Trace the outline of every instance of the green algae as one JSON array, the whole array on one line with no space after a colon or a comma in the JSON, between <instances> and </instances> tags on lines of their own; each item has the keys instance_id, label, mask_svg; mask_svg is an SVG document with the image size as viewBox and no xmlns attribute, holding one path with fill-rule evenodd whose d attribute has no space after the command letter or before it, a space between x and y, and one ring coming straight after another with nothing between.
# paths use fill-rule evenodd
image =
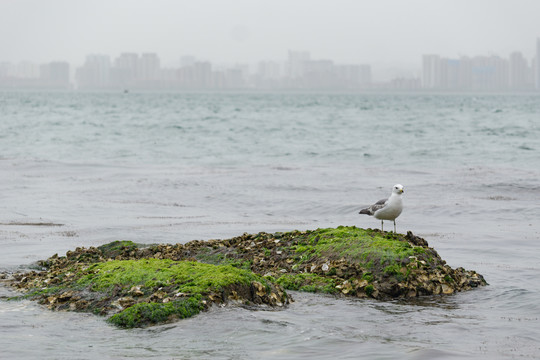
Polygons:
<instances>
[{"instance_id":1,"label":"green algae","mask_svg":"<svg viewBox=\"0 0 540 360\"><path fill-rule=\"evenodd\" d=\"M132 251L137 249L142 246L131 241L117 240L119 241L115 241L102 245L97 248L102 252L103 256L110 258L114 258L125 251Z\"/></svg>"},{"instance_id":2,"label":"green algae","mask_svg":"<svg viewBox=\"0 0 540 360\"><path fill-rule=\"evenodd\" d=\"M273 299L277 302L287 301L287 297L282 298L274 292L276 287L273 282L248 270L229 265L214 265L192 261L177 261L166 259L145 258L133 260L112 260L90 264L83 263L54 269L54 276L49 278L37 276L27 288L28 292L24 295L11 300L35 299L52 309L85 311L103 315L118 312L107 320L112 324L125 328L148 326L193 316L214 303L222 303L232 299L248 304L253 301L257 304Z\"/></svg>"},{"instance_id":3,"label":"green algae","mask_svg":"<svg viewBox=\"0 0 540 360\"><path fill-rule=\"evenodd\" d=\"M277 279L277 283L287 290L293 290L316 293L322 293L333 294L337 293L336 284L334 279L317 275L318 274L306 273L300 273L298 274L285 274Z\"/></svg>"},{"instance_id":4,"label":"green algae","mask_svg":"<svg viewBox=\"0 0 540 360\"><path fill-rule=\"evenodd\" d=\"M107 291L119 286L126 288L130 288L134 286L141 286L146 289L153 289L165 286L173 286L179 292L191 294L204 294L214 291L218 291L227 286L234 284L243 284L248 285L255 280L267 285L267 280L246 270L229 265L213 265L189 261L176 262L168 259L142 259L140 260L115 260L91 265L86 271L87 273L78 280L78 285L85 286L90 286L93 291Z\"/></svg>"},{"instance_id":5,"label":"green algae","mask_svg":"<svg viewBox=\"0 0 540 360\"><path fill-rule=\"evenodd\" d=\"M190 298L173 301L166 303L139 303L126 309L121 312L110 317L108 322L122 328L132 328L158 324L178 319L188 318L198 314L203 309L200 296L195 296Z\"/></svg>"},{"instance_id":6,"label":"green algae","mask_svg":"<svg viewBox=\"0 0 540 360\"><path fill-rule=\"evenodd\" d=\"M370 284L365 287L365 290L364 290L367 296L371 296L373 294L374 290L374 286Z\"/></svg>"},{"instance_id":7,"label":"green algae","mask_svg":"<svg viewBox=\"0 0 540 360\"><path fill-rule=\"evenodd\" d=\"M344 258L349 261L361 264L370 269L375 263L388 265L403 260L420 253L425 253L422 248L414 247L406 241L401 240L400 235L385 233L353 227L347 227L341 226L337 228L318 229L310 233L306 239L295 246L295 251L299 256L301 261L310 261L315 258L320 258L322 257L332 259Z\"/></svg>"},{"instance_id":8,"label":"green algae","mask_svg":"<svg viewBox=\"0 0 540 360\"><path fill-rule=\"evenodd\" d=\"M186 318L198 314L204 307L204 297L212 293L221 293L226 287L249 286L254 282L262 283L267 291L269 290L268 280L249 271L229 265L214 265L189 261L182 261L178 262L166 259L142 259L140 260L116 260L94 264L87 269L87 274L81 277L77 282L77 286L88 286L93 292L108 292L113 291L126 293L135 286L139 286L142 291L148 294L164 287L169 288L173 293L180 294L185 298L165 302L146 302L138 303L110 317L108 321L117 326L125 328L138 327L157 324L173 320Z\"/></svg>"},{"instance_id":9,"label":"green algae","mask_svg":"<svg viewBox=\"0 0 540 360\"><path fill-rule=\"evenodd\" d=\"M230 265L239 268L247 270L251 270L251 261L240 261L235 258L234 255L228 254L223 254L219 252L214 251L210 248L203 248L193 257L198 261L204 263L216 265Z\"/></svg>"}]
</instances>

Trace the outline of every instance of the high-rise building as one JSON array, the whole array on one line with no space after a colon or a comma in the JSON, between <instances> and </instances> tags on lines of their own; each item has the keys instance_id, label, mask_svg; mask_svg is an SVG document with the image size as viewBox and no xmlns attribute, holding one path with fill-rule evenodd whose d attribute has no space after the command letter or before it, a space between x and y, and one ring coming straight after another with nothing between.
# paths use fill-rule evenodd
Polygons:
<instances>
[{"instance_id":1,"label":"high-rise building","mask_svg":"<svg viewBox=\"0 0 540 360\"><path fill-rule=\"evenodd\" d=\"M255 83L255 87L266 88L276 88L281 86L282 76L282 67L280 63L272 61L262 61L258 63L256 76L254 77Z\"/></svg>"},{"instance_id":2,"label":"high-rise building","mask_svg":"<svg viewBox=\"0 0 540 360\"><path fill-rule=\"evenodd\" d=\"M212 66L210 62L195 62L193 66L194 71L195 85L196 88L209 88L212 84Z\"/></svg>"},{"instance_id":3,"label":"high-rise building","mask_svg":"<svg viewBox=\"0 0 540 360\"><path fill-rule=\"evenodd\" d=\"M423 58L422 84L423 88L428 89L436 89L440 87L441 83L440 74L441 60L438 55L424 55Z\"/></svg>"},{"instance_id":4,"label":"high-rise building","mask_svg":"<svg viewBox=\"0 0 540 360\"><path fill-rule=\"evenodd\" d=\"M210 88L214 85L224 86L224 74L221 78L214 81L213 77L212 66L211 62L206 62L197 61L193 65L180 68L177 72L178 80L178 87L186 89L203 89Z\"/></svg>"},{"instance_id":5,"label":"high-rise building","mask_svg":"<svg viewBox=\"0 0 540 360\"><path fill-rule=\"evenodd\" d=\"M536 50L535 67L534 65L535 71L535 88L540 91L540 38L537 38Z\"/></svg>"},{"instance_id":6,"label":"high-rise building","mask_svg":"<svg viewBox=\"0 0 540 360\"><path fill-rule=\"evenodd\" d=\"M460 89L464 91L471 91L472 87L473 78L472 73L473 62L471 58L466 56L461 56L459 62L459 79Z\"/></svg>"},{"instance_id":7,"label":"high-rise building","mask_svg":"<svg viewBox=\"0 0 540 360\"><path fill-rule=\"evenodd\" d=\"M511 90L516 90L518 91L523 90L530 89L531 70L526 60L521 52L515 52L510 55L509 60L509 86Z\"/></svg>"},{"instance_id":8,"label":"high-rise building","mask_svg":"<svg viewBox=\"0 0 540 360\"><path fill-rule=\"evenodd\" d=\"M457 59L442 58L444 59L440 59L438 67L440 72L436 78L436 88L447 90L455 90L463 88L460 82L461 66L461 61Z\"/></svg>"},{"instance_id":9,"label":"high-rise building","mask_svg":"<svg viewBox=\"0 0 540 360\"><path fill-rule=\"evenodd\" d=\"M312 60L304 62L304 80L303 85L309 88L333 88L337 87L337 75L335 71L335 66L332 60Z\"/></svg>"},{"instance_id":10,"label":"high-rise building","mask_svg":"<svg viewBox=\"0 0 540 360\"><path fill-rule=\"evenodd\" d=\"M306 64L310 59L310 53L306 51L290 51L289 49L288 55L287 70L287 74L290 79L294 80L303 77L306 69Z\"/></svg>"},{"instance_id":11,"label":"high-rise building","mask_svg":"<svg viewBox=\"0 0 540 360\"><path fill-rule=\"evenodd\" d=\"M40 77L40 70L39 65L29 62L24 61L26 62L21 62L17 65L16 70L17 77L25 79L36 79Z\"/></svg>"},{"instance_id":12,"label":"high-rise building","mask_svg":"<svg viewBox=\"0 0 540 360\"><path fill-rule=\"evenodd\" d=\"M106 88L110 86L110 78L111 64L109 56L105 55L95 55L87 55L84 65L76 70L76 79L78 88L83 89L93 89Z\"/></svg>"},{"instance_id":13,"label":"high-rise building","mask_svg":"<svg viewBox=\"0 0 540 360\"><path fill-rule=\"evenodd\" d=\"M114 67L111 70L111 83L115 86L126 87L130 87L135 85L137 74L138 61L139 57L137 53L122 53L119 57L115 59Z\"/></svg>"},{"instance_id":14,"label":"high-rise building","mask_svg":"<svg viewBox=\"0 0 540 360\"><path fill-rule=\"evenodd\" d=\"M464 57L457 59L441 58L436 55L423 55L423 66L422 87L425 89L432 89L466 91L505 91L510 89L517 90L518 86L523 89L527 76L527 65L525 60L521 54L513 54L514 67L512 72L509 60L496 56L477 56L472 58ZM511 78L514 79L516 86L512 89L509 84Z\"/></svg>"},{"instance_id":15,"label":"high-rise building","mask_svg":"<svg viewBox=\"0 0 540 360\"><path fill-rule=\"evenodd\" d=\"M365 88L369 87L371 80L371 74L370 67L366 65L336 65L335 68L340 87L352 89Z\"/></svg>"},{"instance_id":16,"label":"high-rise building","mask_svg":"<svg viewBox=\"0 0 540 360\"><path fill-rule=\"evenodd\" d=\"M180 60L180 66L183 67L193 66L196 61L196 59L194 56L190 55L184 55L186 56L182 56Z\"/></svg>"},{"instance_id":17,"label":"high-rise building","mask_svg":"<svg viewBox=\"0 0 540 360\"><path fill-rule=\"evenodd\" d=\"M372 73L371 66L369 65L360 65L360 76L359 81L360 87L365 88L370 87L372 83Z\"/></svg>"},{"instance_id":18,"label":"high-rise building","mask_svg":"<svg viewBox=\"0 0 540 360\"><path fill-rule=\"evenodd\" d=\"M150 81L159 79L160 64L160 60L156 53L143 53L138 60L137 67L137 79L145 81Z\"/></svg>"},{"instance_id":19,"label":"high-rise building","mask_svg":"<svg viewBox=\"0 0 540 360\"><path fill-rule=\"evenodd\" d=\"M281 76L281 67L279 63L271 61L263 61L258 63L258 75L259 75L261 79L265 80L272 79L272 80L279 79Z\"/></svg>"},{"instance_id":20,"label":"high-rise building","mask_svg":"<svg viewBox=\"0 0 540 360\"><path fill-rule=\"evenodd\" d=\"M68 88L70 85L70 68L69 63L61 61L47 63L40 66L40 78L43 86L47 87L60 88Z\"/></svg>"}]
</instances>

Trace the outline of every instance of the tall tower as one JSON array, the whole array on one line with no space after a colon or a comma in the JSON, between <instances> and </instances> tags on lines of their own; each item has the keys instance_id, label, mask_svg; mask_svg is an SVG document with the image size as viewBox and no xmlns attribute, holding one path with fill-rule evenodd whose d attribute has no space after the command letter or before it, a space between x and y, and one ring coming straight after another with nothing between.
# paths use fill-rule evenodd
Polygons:
<instances>
[{"instance_id":1,"label":"tall tower","mask_svg":"<svg viewBox=\"0 0 540 360\"><path fill-rule=\"evenodd\" d=\"M160 60L157 54L153 53L143 53L138 60L137 67L137 78L144 81L153 80L157 80L159 76L160 68Z\"/></svg>"},{"instance_id":2,"label":"tall tower","mask_svg":"<svg viewBox=\"0 0 540 360\"><path fill-rule=\"evenodd\" d=\"M441 58L437 55L423 55L423 68L422 85L424 89L435 89L441 86Z\"/></svg>"},{"instance_id":3,"label":"tall tower","mask_svg":"<svg viewBox=\"0 0 540 360\"><path fill-rule=\"evenodd\" d=\"M288 55L288 75L291 79L295 79L303 77L305 70L306 64L310 59L310 53L306 51L293 51L289 50Z\"/></svg>"},{"instance_id":4,"label":"tall tower","mask_svg":"<svg viewBox=\"0 0 540 360\"><path fill-rule=\"evenodd\" d=\"M530 69L528 66L527 61L521 52L513 52L509 58L509 86L511 90L523 90L527 88L527 83L528 77L530 80Z\"/></svg>"},{"instance_id":5,"label":"tall tower","mask_svg":"<svg viewBox=\"0 0 540 360\"><path fill-rule=\"evenodd\" d=\"M535 75L535 88L540 91L540 38L537 38L536 51L536 55L534 71Z\"/></svg>"}]
</instances>

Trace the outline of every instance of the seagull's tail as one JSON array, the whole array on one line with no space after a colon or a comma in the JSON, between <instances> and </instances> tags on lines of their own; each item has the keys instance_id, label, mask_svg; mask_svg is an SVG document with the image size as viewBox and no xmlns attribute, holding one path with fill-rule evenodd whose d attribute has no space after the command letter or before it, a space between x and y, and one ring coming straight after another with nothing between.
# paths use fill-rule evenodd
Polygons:
<instances>
[{"instance_id":1,"label":"seagull's tail","mask_svg":"<svg viewBox=\"0 0 540 360\"><path fill-rule=\"evenodd\" d=\"M366 209L361 209L359 213L360 214L366 214L372 216L373 214L373 212L368 208L364 208Z\"/></svg>"}]
</instances>

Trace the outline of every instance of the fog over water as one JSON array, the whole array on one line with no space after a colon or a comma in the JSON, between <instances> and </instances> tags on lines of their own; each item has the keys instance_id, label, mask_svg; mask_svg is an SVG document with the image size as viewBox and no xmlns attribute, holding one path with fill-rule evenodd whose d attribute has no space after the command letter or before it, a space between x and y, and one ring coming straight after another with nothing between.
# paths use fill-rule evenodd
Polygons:
<instances>
[{"instance_id":1,"label":"fog over water","mask_svg":"<svg viewBox=\"0 0 540 360\"><path fill-rule=\"evenodd\" d=\"M506 0L487 1L444 0L440 1L416 0L406 1L389 0L373 2L344 0L331 1L243 1L225 2L213 0L191 1L162 0L158 1L75 1L57 0L45 1L34 0L12 1L0 1L0 61L25 61L42 62L64 60L79 66L87 54L108 54L115 56L124 51L159 53L165 65L177 65L181 56L190 55L216 63L255 63L262 60L282 60L289 49L310 51L315 58L330 59L340 63L370 63L377 67L390 68L394 67L411 68L419 66L421 55L434 53L450 57L465 55L497 55L505 57L513 51L522 51L528 60L534 56L534 40L540 33L540 25L537 16L540 12L540 2L533 0L510 1Z\"/></svg>"}]
</instances>

